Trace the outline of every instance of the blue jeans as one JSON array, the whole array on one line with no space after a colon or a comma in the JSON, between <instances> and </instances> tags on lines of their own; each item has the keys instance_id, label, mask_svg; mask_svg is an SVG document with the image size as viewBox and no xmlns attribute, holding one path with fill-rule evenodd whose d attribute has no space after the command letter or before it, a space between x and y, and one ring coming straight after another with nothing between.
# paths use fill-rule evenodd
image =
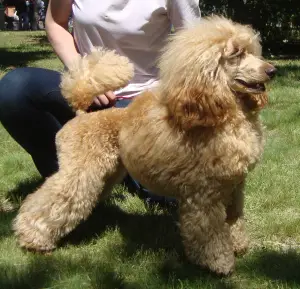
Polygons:
<instances>
[{"instance_id":1,"label":"blue jeans","mask_svg":"<svg viewBox=\"0 0 300 289\"><path fill-rule=\"evenodd\" d=\"M55 140L56 133L60 130L65 123L76 116L62 95L59 87L61 79L60 73L55 71L38 68L18 68L6 74L0 81L0 121L8 132L31 156L40 174L45 178L51 175L58 170L58 163L56 151ZM163 197L157 196L144 189L135 181L128 176L125 181L141 193L139 194L148 201L161 202L169 202ZM117 101L116 107L126 107L131 101L125 99Z\"/></svg>"},{"instance_id":2,"label":"blue jeans","mask_svg":"<svg viewBox=\"0 0 300 289\"><path fill-rule=\"evenodd\" d=\"M55 136L65 123L75 117L75 114L63 97L59 88L61 76L59 72L38 68L18 68L6 74L0 81L0 120L5 128L9 133L31 156L38 170L43 177L47 177L58 170L58 162L56 153ZM128 106L129 100L121 100L117 102L116 106L121 107Z\"/></svg>"}]
</instances>

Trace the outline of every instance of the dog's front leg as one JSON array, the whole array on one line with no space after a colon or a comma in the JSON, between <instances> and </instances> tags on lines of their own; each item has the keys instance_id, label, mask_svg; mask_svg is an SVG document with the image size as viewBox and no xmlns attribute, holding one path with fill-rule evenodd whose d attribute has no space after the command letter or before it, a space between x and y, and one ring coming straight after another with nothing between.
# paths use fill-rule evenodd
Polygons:
<instances>
[{"instance_id":1,"label":"dog's front leg","mask_svg":"<svg viewBox=\"0 0 300 289\"><path fill-rule=\"evenodd\" d=\"M243 211L244 205L244 182L237 185L232 194L231 203L227 207L227 222L230 227L230 233L235 253L240 255L246 253L249 245L249 240L245 228L245 223Z\"/></svg>"},{"instance_id":2,"label":"dog's front leg","mask_svg":"<svg viewBox=\"0 0 300 289\"><path fill-rule=\"evenodd\" d=\"M180 202L180 228L186 254L190 261L192 262L208 268L217 273L227 275L233 271L235 264L235 260L233 248L230 236L229 226L226 222L226 217L225 206L220 202L213 203L209 201L205 203L193 196L193 197L182 199Z\"/></svg>"}]
</instances>

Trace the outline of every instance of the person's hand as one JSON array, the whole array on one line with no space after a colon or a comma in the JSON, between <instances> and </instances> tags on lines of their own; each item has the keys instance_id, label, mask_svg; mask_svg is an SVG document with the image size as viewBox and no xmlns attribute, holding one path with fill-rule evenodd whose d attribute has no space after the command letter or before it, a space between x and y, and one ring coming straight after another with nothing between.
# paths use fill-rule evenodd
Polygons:
<instances>
[{"instance_id":1,"label":"person's hand","mask_svg":"<svg viewBox=\"0 0 300 289\"><path fill-rule=\"evenodd\" d=\"M109 91L104 94L96 96L93 101L93 107L99 109L107 107L113 107L116 102L116 95L111 91Z\"/></svg>"}]
</instances>

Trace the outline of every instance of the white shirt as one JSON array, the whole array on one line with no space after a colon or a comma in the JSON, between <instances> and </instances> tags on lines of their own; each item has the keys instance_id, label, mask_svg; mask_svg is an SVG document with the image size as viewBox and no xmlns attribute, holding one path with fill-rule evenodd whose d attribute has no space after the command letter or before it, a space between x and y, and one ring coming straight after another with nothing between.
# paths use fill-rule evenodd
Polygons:
<instances>
[{"instance_id":1,"label":"white shirt","mask_svg":"<svg viewBox=\"0 0 300 289\"><path fill-rule=\"evenodd\" d=\"M93 47L104 47L114 50L118 53L128 57L135 67L135 73L133 78L128 86L115 92L118 98L129 98L145 90L153 88L157 83L158 70L156 64L160 51L164 44L170 31L171 25L174 25L175 30L191 23L200 18L199 0L74 0L72 8L73 12L73 20L74 38L80 53L83 55L89 53Z\"/></svg>"}]
</instances>

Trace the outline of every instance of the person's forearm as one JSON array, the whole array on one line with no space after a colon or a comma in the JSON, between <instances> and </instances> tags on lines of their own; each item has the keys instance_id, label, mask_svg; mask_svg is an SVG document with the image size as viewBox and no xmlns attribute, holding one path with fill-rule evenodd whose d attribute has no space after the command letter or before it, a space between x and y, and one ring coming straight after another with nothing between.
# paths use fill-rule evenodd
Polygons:
<instances>
[{"instance_id":1,"label":"person's forearm","mask_svg":"<svg viewBox=\"0 0 300 289\"><path fill-rule=\"evenodd\" d=\"M80 56L76 48L73 37L65 28L55 23L49 23L46 27L47 35L50 42L55 52L66 67L68 68L73 61Z\"/></svg>"},{"instance_id":2,"label":"person's forearm","mask_svg":"<svg viewBox=\"0 0 300 289\"><path fill-rule=\"evenodd\" d=\"M65 66L68 68L75 59L79 57L74 41L73 36L69 33L68 28L68 20L71 13L73 0L50 0L49 3L46 16L46 30L48 38L54 50Z\"/></svg>"}]
</instances>

